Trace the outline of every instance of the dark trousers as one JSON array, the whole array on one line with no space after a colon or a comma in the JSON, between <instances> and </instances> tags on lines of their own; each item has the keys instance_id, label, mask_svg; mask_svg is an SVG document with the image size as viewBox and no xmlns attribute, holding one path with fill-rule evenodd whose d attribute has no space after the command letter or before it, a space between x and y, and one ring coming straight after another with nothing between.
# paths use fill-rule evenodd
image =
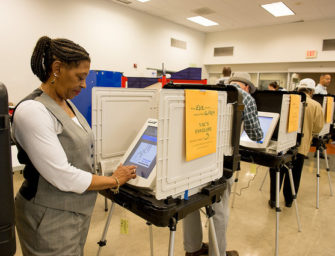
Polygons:
<instances>
[{"instance_id":1,"label":"dark trousers","mask_svg":"<svg viewBox=\"0 0 335 256\"><path fill-rule=\"evenodd\" d=\"M298 192L303 166L304 160L304 155L298 153L295 160L292 161L293 169L292 167L292 172L296 195ZM288 171L285 167L282 167L280 171L280 189L282 184L282 182L285 175L285 177L283 191L283 193L286 203L292 203L293 200ZM275 202L276 198L276 169L274 168L270 168L270 200Z\"/></svg>"}]
</instances>

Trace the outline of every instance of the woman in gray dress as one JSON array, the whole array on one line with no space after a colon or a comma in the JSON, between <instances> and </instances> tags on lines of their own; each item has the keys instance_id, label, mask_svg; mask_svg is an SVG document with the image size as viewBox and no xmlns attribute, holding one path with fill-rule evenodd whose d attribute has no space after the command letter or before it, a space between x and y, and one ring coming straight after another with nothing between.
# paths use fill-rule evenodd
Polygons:
<instances>
[{"instance_id":1,"label":"woman in gray dress","mask_svg":"<svg viewBox=\"0 0 335 256\"><path fill-rule=\"evenodd\" d=\"M31 67L33 72L42 82L40 86L18 104L13 115L13 135L19 151L18 156L20 162L26 166L23 172L25 180L15 198L16 216L16 224L23 255L83 255L83 250L89 228L90 220L97 195L96 191L109 188L117 192L120 186L136 176L136 166L119 166L110 177L96 175L94 168L94 155L93 134L87 122L70 100L77 95L86 87L85 80L90 68L90 57L85 49L72 41L65 39L54 39L44 36L39 39L36 45L31 58Z\"/></svg>"}]
</instances>

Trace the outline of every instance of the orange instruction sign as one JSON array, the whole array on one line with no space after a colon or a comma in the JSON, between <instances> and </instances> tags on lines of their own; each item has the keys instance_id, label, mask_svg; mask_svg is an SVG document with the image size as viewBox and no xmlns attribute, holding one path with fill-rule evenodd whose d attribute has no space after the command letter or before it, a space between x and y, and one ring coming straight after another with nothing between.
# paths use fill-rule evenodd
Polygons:
<instances>
[{"instance_id":1,"label":"orange instruction sign","mask_svg":"<svg viewBox=\"0 0 335 256\"><path fill-rule=\"evenodd\" d=\"M218 92L214 91L185 90L185 95L186 135L186 161L190 161L197 158L216 152L217 128Z\"/></svg>"},{"instance_id":2,"label":"orange instruction sign","mask_svg":"<svg viewBox=\"0 0 335 256\"><path fill-rule=\"evenodd\" d=\"M327 97L326 113L326 123L330 123L332 121L332 117L333 103L333 97Z\"/></svg>"},{"instance_id":3,"label":"orange instruction sign","mask_svg":"<svg viewBox=\"0 0 335 256\"><path fill-rule=\"evenodd\" d=\"M297 131L299 127L299 121L300 103L300 97L302 96L295 94L291 94L290 97L289 118L288 116L288 128L287 132L289 133Z\"/></svg>"}]
</instances>

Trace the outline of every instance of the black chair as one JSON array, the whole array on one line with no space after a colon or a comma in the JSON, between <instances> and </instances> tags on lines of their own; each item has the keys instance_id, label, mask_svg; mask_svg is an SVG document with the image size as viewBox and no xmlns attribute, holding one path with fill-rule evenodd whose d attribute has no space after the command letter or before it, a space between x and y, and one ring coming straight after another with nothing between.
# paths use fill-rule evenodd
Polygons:
<instances>
[{"instance_id":1,"label":"black chair","mask_svg":"<svg viewBox=\"0 0 335 256\"><path fill-rule=\"evenodd\" d=\"M10 128L8 109L8 97L6 88L0 81L0 155L1 159L0 170L0 204L2 209L0 212L0 254L3 256L11 256L15 254L16 250L15 234L14 217L14 206L13 185L13 181L11 161L10 133Z\"/></svg>"}]
</instances>

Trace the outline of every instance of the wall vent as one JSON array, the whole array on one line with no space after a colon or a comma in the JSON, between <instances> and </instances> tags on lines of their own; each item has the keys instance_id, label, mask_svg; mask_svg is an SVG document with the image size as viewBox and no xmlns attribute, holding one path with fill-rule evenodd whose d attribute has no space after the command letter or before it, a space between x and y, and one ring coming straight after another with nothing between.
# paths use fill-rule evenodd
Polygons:
<instances>
[{"instance_id":1,"label":"wall vent","mask_svg":"<svg viewBox=\"0 0 335 256\"><path fill-rule=\"evenodd\" d=\"M211 9L207 7L201 7L203 8L196 9L191 11L198 15L202 16L212 14L216 12Z\"/></svg>"},{"instance_id":2,"label":"wall vent","mask_svg":"<svg viewBox=\"0 0 335 256\"><path fill-rule=\"evenodd\" d=\"M171 38L171 47L174 47L182 49L187 49L187 45L186 41L179 40L174 38Z\"/></svg>"},{"instance_id":3,"label":"wall vent","mask_svg":"<svg viewBox=\"0 0 335 256\"><path fill-rule=\"evenodd\" d=\"M130 4L133 2L126 0L117 0L115 1L120 2L124 4Z\"/></svg>"},{"instance_id":4,"label":"wall vent","mask_svg":"<svg viewBox=\"0 0 335 256\"><path fill-rule=\"evenodd\" d=\"M334 51L335 49L335 39L327 39L323 40L323 46L322 50L325 51Z\"/></svg>"},{"instance_id":5,"label":"wall vent","mask_svg":"<svg viewBox=\"0 0 335 256\"><path fill-rule=\"evenodd\" d=\"M234 47L216 47L218 48L214 48L214 54L215 58L217 56L233 56L233 53Z\"/></svg>"}]
</instances>

